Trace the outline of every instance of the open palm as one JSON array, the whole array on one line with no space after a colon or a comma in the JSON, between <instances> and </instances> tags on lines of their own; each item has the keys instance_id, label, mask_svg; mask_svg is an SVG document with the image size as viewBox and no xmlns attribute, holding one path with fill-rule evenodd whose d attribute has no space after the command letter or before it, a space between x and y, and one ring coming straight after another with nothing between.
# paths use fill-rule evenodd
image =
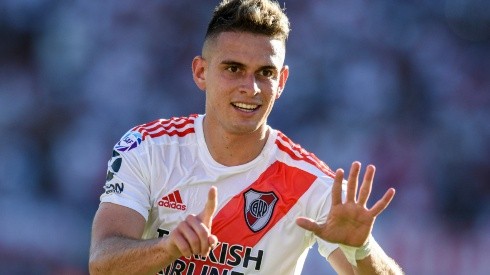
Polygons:
<instances>
[{"instance_id":1,"label":"open palm","mask_svg":"<svg viewBox=\"0 0 490 275\"><path fill-rule=\"evenodd\" d=\"M337 169L332 190L332 203L330 212L325 223L318 223L308 218L303 217L297 218L297 224L304 229L311 231L323 240L333 243L339 243L356 247L362 246L368 239L373 227L376 218L390 203L395 193L393 188L388 189L384 196L374 204L372 208L368 209L366 205L370 195L375 172L375 168L372 164L367 167L362 183L359 189L359 194L357 198L358 180L361 168L361 164L357 161L352 164L347 183L347 189L345 202L342 202L342 185L344 174L343 169Z\"/></svg>"}]
</instances>

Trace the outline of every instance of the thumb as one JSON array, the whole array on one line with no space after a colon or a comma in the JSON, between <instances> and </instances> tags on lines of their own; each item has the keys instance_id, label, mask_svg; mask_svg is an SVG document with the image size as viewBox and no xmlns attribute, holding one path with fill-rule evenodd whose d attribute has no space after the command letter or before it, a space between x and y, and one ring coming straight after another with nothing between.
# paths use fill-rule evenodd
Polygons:
<instances>
[{"instance_id":1,"label":"thumb","mask_svg":"<svg viewBox=\"0 0 490 275\"><path fill-rule=\"evenodd\" d=\"M315 233L320 230L320 225L313 220L309 218L303 217L298 217L296 220L296 224L302 228L306 230L311 231L314 233Z\"/></svg>"},{"instance_id":2,"label":"thumb","mask_svg":"<svg viewBox=\"0 0 490 275\"><path fill-rule=\"evenodd\" d=\"M216 211L217 207L217 188L214 186L212 186L208 193L208 196L206 204L204 208L200 214L198 216L203 223L210 228L211 228L212 221L212 217Z\"/></svg>"}]
</instances>

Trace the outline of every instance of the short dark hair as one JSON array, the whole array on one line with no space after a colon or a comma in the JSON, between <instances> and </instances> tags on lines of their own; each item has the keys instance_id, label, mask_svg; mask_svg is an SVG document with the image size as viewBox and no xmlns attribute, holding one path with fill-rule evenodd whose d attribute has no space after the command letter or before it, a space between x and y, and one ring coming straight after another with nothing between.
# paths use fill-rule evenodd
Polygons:
<instances>
[{"instance_id":1,"label":"short dark hair","mask_svg":"<svg viewBox=\"0 0 490 275\"><path fill-rule=\"evenodd\" d=\"M211 20L208 26L205 39L212 38L223 32L247 32L266 35L286 42L290 29L289 21L284 11L276 1L272 0L223 0L215 9Z\"/></svg>"}]
</instances>

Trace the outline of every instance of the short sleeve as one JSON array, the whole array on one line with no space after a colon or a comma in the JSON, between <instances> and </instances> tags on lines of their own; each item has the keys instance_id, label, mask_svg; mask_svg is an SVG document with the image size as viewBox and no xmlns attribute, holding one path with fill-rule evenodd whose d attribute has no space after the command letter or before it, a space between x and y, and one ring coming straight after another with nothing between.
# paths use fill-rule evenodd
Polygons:
<instances>
[{"instance_id":1,"label":"short sleeve","mask_svg":"<svg viewBox=\"0 0 490 275\"><path fill-rule=\"evenodd\" d=\"M100 197L101 202L108 202L124 206L133 209L139 213L147 220L151 206L150 205L150 200L148 162L148 155L145 148L146 144L142 141L142 137L140 133L136 131L128 131L113 148L112 156L108 163L106 182L104 186L104 192Z\"/></svg>"}]
</instances>

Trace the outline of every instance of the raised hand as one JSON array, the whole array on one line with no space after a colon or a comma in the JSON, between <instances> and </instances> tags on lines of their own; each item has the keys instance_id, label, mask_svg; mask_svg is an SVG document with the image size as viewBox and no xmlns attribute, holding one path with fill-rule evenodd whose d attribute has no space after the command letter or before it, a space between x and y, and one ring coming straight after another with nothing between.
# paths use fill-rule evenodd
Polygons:
<instances>
[{"instance_id":1,"label":"raised hand","mask_svg":"<svg viewBox=\"0 0 490 275\"><path fill-rule=\"evenodd\" d=\"M185 220L179 223L177 227L171 232L166 242L166 251L174 257L172 258L178 258L181 256L189 257L193 255L198 255L207 256L211 250L218 242L217 237L211 234L212 218L217 208L217 188L213 186L209 191L207 201L205 206L201 213L197 215L188 215Z\"/></svg>"},{"instance_id":2,"label":"raised hand","mask_svg":"<svg viewBox=\"0 0 490 275\"><path fill-rule=\"evenodd\" d=\"M389 204L394 196L395 192L393 188L388 189L382 198L375 203L372 208L368 209L366 205L370 195L375 172L375 168L372 164L367 167L359 192L357 199L358 180L361 168L361 164L357 161L352 164L347 183L346 201L342 203L342 183L345 172L341 169L337 169L332 189L332 203L330 212L325 223L318 223L309 218L301 217L297 218L297 224L301 227L312 232L322 239L332 243L339 243L355 247L359 247L366 243L371 232L376 218Z\"/></svg>"}]
</instances>

